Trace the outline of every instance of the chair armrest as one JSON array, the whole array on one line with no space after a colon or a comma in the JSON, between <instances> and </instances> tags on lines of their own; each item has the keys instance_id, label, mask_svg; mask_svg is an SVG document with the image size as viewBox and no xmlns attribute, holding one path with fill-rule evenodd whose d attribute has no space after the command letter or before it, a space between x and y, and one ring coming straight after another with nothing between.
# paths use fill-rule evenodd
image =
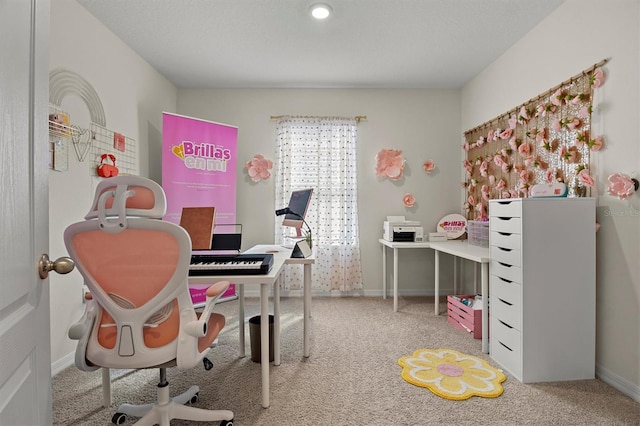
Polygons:
<instances>
[{"instance_id":1,"label":"chair armrest","mask_svg":"<svg viewBox=\"0 0 640 426\"><path fill-rule=\"evenodd\" d=\"M185 332L196 337L203 337L206 333L206 324L208 323L210 316L213 312L213 309L217 301L226 291L230 287L230 282L225 280L226 281L220 281L210 286L206 291L206 301L205 306L200 316L198 321L191 322L185 325ZM200 333L204 330L203 334L191 334L194 333ZM195 323L202 324L204 325L195 325Z\"/></svg>"},{"instance_id":2,"label":"chair armrest","mask_svg":"<svg viewBox=\"0 0 640 426\"><path fill-rule=\"evenodd\" d=\"M95 303L92 298L85 295L87 305L84 312L82 316L77 323L71 325L68 329L67 335L70 339L75 340L80 340L86 336L90 333L93 326L96 314L95 309L96 311ZM86 294L90 296L90 292Z\"/></svg>"},{"instance_id":3,"label":"chair armrest","mask_svg":"<svg viewBox=\"0 0 640 426\"><path fill-rule=\"evenodd\" d=\"M214 299L214 303L221 296L223 295L230 285L230 281L220 281L207 288L206 293L207 299L212 298Z\"/></svg>"},{"instance_id":4,"label":"chair armrest","mask_svg":"<svg viewBox=\"0 0 640 426\"><path fill-rule=\"evenodd\" d=\"M204 337L207 332L207 321L200 320L188 322L184 327L184 331L191 336L196 337Z\"/></svg>"}]
</instances>

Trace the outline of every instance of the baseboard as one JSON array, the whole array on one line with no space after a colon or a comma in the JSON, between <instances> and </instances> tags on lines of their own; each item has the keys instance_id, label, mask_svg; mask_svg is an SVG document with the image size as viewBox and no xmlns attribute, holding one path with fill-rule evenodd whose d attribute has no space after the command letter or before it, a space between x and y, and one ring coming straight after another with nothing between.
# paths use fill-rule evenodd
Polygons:
<instances>
[{"instance_id":1,"label":"baseboard","mask_svg":"<svg viewBox=\"0 0 640 426\"><path fill-rule=\"evenodd\" d=\"M52 377L54 377L59 373L68 367L74 364L75 356L75 351L66 355L62 358L52 363L51 366Z\"/></svg>"},{"instance_id":2,"label":"baseboard","mask_svg":"<svg viewBox=\"0 0 640 426\"><path fill-rule=\"evenodd\" d=\"M601 366L596 365L596 377L631 398L637 402L640 402L640 386L633 383Z\"/></svg>"}]
</instances>

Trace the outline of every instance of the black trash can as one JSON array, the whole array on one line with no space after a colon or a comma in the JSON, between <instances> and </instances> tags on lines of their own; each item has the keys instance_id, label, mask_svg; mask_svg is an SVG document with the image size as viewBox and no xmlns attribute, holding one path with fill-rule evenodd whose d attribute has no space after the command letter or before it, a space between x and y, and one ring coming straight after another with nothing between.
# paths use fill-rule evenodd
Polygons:
<instances>
[{"instance_id":1,"label":"black trash can","mask_svg":"<svg viewBox=\"0 0 640 426\"><path fill-rule=\"evenodd\" d=\"M251 358L253 362L260 363L261 361L261 315L250 317L249 322L250 339L251 351ZM274 361L274 349L273 336L274 316L270 314L268 319L269 347L269 362Z\"/></svg>"}]
</instances>

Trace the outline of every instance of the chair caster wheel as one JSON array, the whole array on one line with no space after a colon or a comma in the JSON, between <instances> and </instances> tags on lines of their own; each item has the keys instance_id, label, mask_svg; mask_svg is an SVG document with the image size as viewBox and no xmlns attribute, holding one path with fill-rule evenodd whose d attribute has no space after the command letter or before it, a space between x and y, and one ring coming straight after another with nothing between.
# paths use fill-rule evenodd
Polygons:
<instances>
[{"instance_id":1,"label":"chair caster wheel","mask_svg":"<svg viewBox=\"0 0 640 426\"><path fill-rule=\"evenodd\" d=\"M213 368L213 363L207 358L203 358L203 362L205 370L207 370L207 371Z\"/></svg>"},{"instance_id":2,"label":"chair caster wheel","mask_svg":"<svg viewBox=\"0 0 640 426\"><path fill-rule=\"evenodd\" d=\"M199 393L196 393L196 394L192 396L189 402L191 404L193 404L197 402L199 398Z\"/></svg>"},{"instance_id":3,"label":"chair caster wheel","mask_svg":"<svg viewBox=\"0 0 640 426\"><path fill-rule=\"evenodd\" d=\"M126 414L120 413L115 413L112 418L112 423L113 423L117 425L121 425L125 422L127 418Z\"/></svg>"},{"instance_id":4,"label":"chair caster wheel","mask_svg":"<svg viewBox=\"0 0 640 426\"><path fill-rule=\"evenodd\" d=\"M220 426L233 426L233 419L228 421L226 420L221 421Z\"/></svg>"}]
</instances>

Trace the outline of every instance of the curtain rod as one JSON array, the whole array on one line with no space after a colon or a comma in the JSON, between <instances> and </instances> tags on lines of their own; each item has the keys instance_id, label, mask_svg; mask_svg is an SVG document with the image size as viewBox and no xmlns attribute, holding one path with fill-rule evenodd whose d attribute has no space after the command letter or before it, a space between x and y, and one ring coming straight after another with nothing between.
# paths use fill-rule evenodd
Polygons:
<instances>
[{"instance_id":1,"label":"curtain rod","mask_svg":"<svg viewBox=\"0 0 640 426\"><path fill-rule=\"evenodd\" d=\"M365 115L358 115L360 116L355 116L355 120L359 123L362 120L367 120L367 116ZM281 118L286 117L286 115L282 115L274 116L273 115L269 118L272 120L276 120ZM299 118L320 118L322 117L312 116L303 116Z\"/></svg>"},{"instance_id":2,"label":"curtain rod","mask_svg":"<svg viewBox=\"0 0 640 426\"><path fill-rule=\"evenodd\" d=\"M570 78L537 96L530 99L526 102L482 124L464 132L464 135L477 131L495 122L508 117L512 113L517 113L522 106L525 106L553 93L558 89L566 85L570 84L575 80L591 72L607 63L609 59L606 58Z\"/></svg>"}]
</instances>

